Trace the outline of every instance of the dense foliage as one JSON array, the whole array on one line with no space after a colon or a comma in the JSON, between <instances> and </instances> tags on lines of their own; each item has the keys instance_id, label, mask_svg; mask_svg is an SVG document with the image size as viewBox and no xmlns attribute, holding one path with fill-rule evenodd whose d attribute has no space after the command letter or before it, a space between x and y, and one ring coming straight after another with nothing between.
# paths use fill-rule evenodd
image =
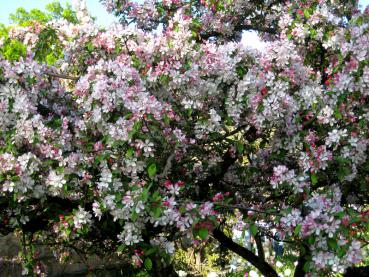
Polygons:
<instances>
[{"instance_id":1,"label":"dense foliage","mask_svg":"<svg viewBox=\"0 0 369 277\"><path fill-rule=\"evenodd\" d=\"M31 246L41 241L50 244L62 254L69 248L99 255L115 252L155 276L176 275L170 260L174 251L187 240L196 245L211 238L219 241L221 246L240 255L266 276L278 276L274 264L266 262L261 240L284 241L290 251L282 262L296 264L294 276L325 276L366 264L368 257L369 224L368 197L369 181L368 138L369 112L369 10L359 11L357 1L309 0L300 1L218 0L146 0L139 3L122 0L104 0L107 10L118 16L121 23L104 29L95 25L82 1L75 1L76 12L54 5L49 14L18 12L11 17L15 25L3 29L0 41L0 154L0 233L23 233L25 274L40 274L48 270L37 261ZM238 42L244 29L257 31L269 43L264 52L248 49ZM255 240L256 252L234 242L228 234L232 230L249 230Z\"/></svg>"}]
</instances>

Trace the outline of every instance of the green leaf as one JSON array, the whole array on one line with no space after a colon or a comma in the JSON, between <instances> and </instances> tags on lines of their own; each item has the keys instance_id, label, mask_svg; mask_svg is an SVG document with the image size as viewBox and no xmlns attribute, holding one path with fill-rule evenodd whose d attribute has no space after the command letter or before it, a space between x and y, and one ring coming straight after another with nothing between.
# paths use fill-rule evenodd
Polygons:
<instances>
[{"instance_id":1,"label":"green leaf","mask_svg":"<svg viewBox=\"0 0 369 277\"><path fill-rule=\"evenodd\" d=\"M156 252L157 250L157 248L153 247L151 248L150 248L146 250L145 251L145 256L148 256Z\"/></svg>"},{"instance_id":2,"label":"green leaf","mask_svg":"<svg viewBox=\"0 0 369 277\"><path fill-rule=\"evenodd\" d=\"M152 195L152 199L156 200L154 201L161 199L160 195L158 191L154 191Z\"/></svg>"},{"instance_id":3,"label":"green leaf","mask_svg":"<svg viewBox=\"0 0 369 277\"><path fill-rule=\"evenodd\" d=\"M315 243L315 236L310 236L308 240L308 242L310 245Z\"/></svg>"},{"instance_id":4,"label":"green leaf","mask_svg":"<svg viewBox=\"0 0 369 277\"><path fill-rule=\"evenodd\" d=\"M134 210L133 209L131 216L131 220L134 222L136 222L137 218L138 220L138 215L136 211Z\"/></svg>"},{"instance_id":5,"label":"green leaf","mask_svg":"<svg viewBox=\"0 0 369 277\"><path fill-rule=\"evenodd\" d=\"M343 236L347 236L345 237L349 236L349 232L348 228L344 227L340 229L342 230L340 231L345 235Z\"/></svg>"},{"instance_id":6,"label":"green leaf","mask_svg":"<svg viewBox=\"0 0 369 277\"><path fill-rule=\"evenodd\" d=\"M93 46L92 42L89 42L89 44L88 42L86 46L87 48L91 53L94 49L94 44Z\"/></svg>"},{"instance_id":7,"label":"green leaf","mask_svg":"<svg viewBox=\"0 0 369 277\"><path fill-rule=\"evenodd\" d=\"M312 28L311 30L310 28L310 33L313 38L315 38L317 34L317 33L316 29Z\"/></svg>"},{"instance_id":8,"label":"green leaf","mask_svg":"<svg viewBox=\"0 0 369 277\"><path fill-rule=\"evenodd\" d=\"M242 65L238 65L240 66L237 66L236 71L237 75L241 78L247 73L247 71Z\"/></svg>"},{"instance_id":9,"label":"green leaf","mask_svg":"<svg viewBox=\"0 0 369 277\"><path fill-rule=\"evenodd\" d=\"M123 252L123 251L125 247L125 246L126 245L122 244L117 248L117 252Z\"/></svg>"},{"instance_id":10,"label":"green leaf","mask_svg":"<svg viewBox=\"0 0 369 277\"><path fill-rule=\"evenodd\" d=\"M128 135L130 139L134 137L133 136L139 132L142 126L142 122L140 121L136 121L133 126L131 131L130 131Z\"/></svg>"},{"instance_id":11,"label":"green leaf","mask_svg":"<svg viewBox=\"0 0 369 277\"><path fill-rule=\"evenodd\" d=\"M11 181L16 182L20 180L20 177L18 176L13 176L9 179L11 179Z\"/></svg>"},{"instance_id":12,"label":"green leaf","mask_svg":"<svg viewBox=\"0 0 369 277\"><path fill-rule=\"evenodd\" d=\"M308 9L304 9L304 15L307 19L310 18L310 14Z\"/></svg>"},{"instance_id":13,"label":"green leaf","mask_svg":"<svg viewBox=\"0 0 369 277\"><path fill-rule=\"evenodd\" d=\"M337 119L342 119L342 115L338 109L335 109L334 114Z\"/></svg>"},{"instance_id":14,"label":"green leaf","mask_svg":"<svg viewBox=\"0 0 369 277\"><path fill-rule=\"evenodd\" d=\"M343 257L346 253L347 252L345 248L341 247L338 251L337 255L339 258L343 258Z\"/></svg>"},{"instance_id":15,"label":"green leaf","mask_svg":"<svg viewBox=\"0 0 369 277\"><path fill-rule=\"evenodd\" d=\"M164 123L168 125L170 124L170 119L167 114L164 114L163 119Z\"/></svg>"},{"instance_id":16,"label":"green leaf","mask_svg":"<svg viewBox=\"0 0 369 277\"><path fill-rule=\"evenodd\" d=\"M244 145L240 142L238 141L236 144L236 148L238 153L241 154L243 153L244 149Z\"/></svg>"},{"instance_id":17,"label":"green leaf","mask_svg":"<svg viewBox=\"0 0 369 277\"><path fill-rule=\"evenodd\" d=\"M161 14L165 14L166 10L161 6L160 5L157 7L157 11Z\"/></svg>"},{"instance_id":18,"label":"green leaf","mask_svg":"<svg viewBox=\"0 0 369 277\"><path fill-rule=\"evenodd\" d=\"M155 218L159 218L161 214L161 208L159 207L155 207L153 213L155 214L153 214Z\"/></svg>"},{"instance_id":19,"label":"green leaf","mask_svg":"<svg viewBox=\"0 0 369 277\"><path fill-rule=\"evenodd\" d=\"M201 228L198 232L199 237L203 240L205 240L207 238L208 234L208 229L204 228Z\"/></svg>"},{"instance_id":20,"label":"green leaf","mask_svg":"<svg viewBox=\"0 0 369 277\"><path fill-rule=\"evenodd\" d=\"M314 173L312 173L311 176L311 181L313 185L316 185L318 181L317 175Z\"/></svg>"},{"instance_id":21,"label":"green leaf","mask_svg":"<svg viewBox=\"0 0 369 277\"><path fill-rule=\"evenodd\" d=\"M150 165L147 170L149 176L152 180L155 176L157 171L156 164L154 163Z\"/></svg>"},{"instance_id":22,"label":"green leaf","mask_svg":"<svg viewBox=\"0 0 369 277\"><path fill-rule=\"evenodd\" d=\"M134 149L133 148L129 148L127 151L125 156L127 157L125 158L129 158L132 157L134 153Z\"/></svg>"},{"instance_id":23,"label":"green leaf","mask_svg":"<svg viewBox=\"0 0 369 277\"><path fill-rule=\"evenodd\" d=\"M148 197L148 190L145 189L142 193L141 196L142 201L145 202L147 201Z\"/></svg>"},{"instance_id":24,"label":"green leaf","mask_svg":"<svg viewBox=\"0 0 369 277\"><path fill-rule=\"evenodd\" d=\"M142 126L142 122L140 121L136 121L133 126L133 131L134 129L135 133L139 131L140 130Z\"/></svg>"},{"instance_id":25,"label":"green leaf","mask_svg":"<svg viewBox=\"0 0 369 277\"><path fill-rule=\"evenodd\" d=\"M296 235L296 236L300 233L302 226L301 224L300 224L296 226L294 231L294 235Z\"/></svg>"},{"instance_id":26,"label":"green leaf","mask_svg":"<svg viewBox=\"0 0 369 277\"><path fill-rule=\"evenodd\" d=\"M144 189L141 195L141 197L142 201L146 202L148 199L149 193L151 188L153 184L151 183L150 182L149 186Z\"/></svg>"},{"instance_id":27,"label":"green leaf","mask_svg":"<svg viewBox=\"0 0 369 277\"><path fill-rule=\"evenodd\" d=\"M305 272L309 272L310 270L310 262L306 262L303 267L303 269Z\"/></svg>"},{"instance_id":28,"label":"green leaf","mask_svg":"<svg viewBox=\"0 0 369 277\"><path fill-rule=\"evenodd\" d=\"M341 219L345 216L345 212L342 211L337 213L336 212L335 217L336 217L340 219Z\"/></svg>"},{"instance_id":29,"label":"green leaf","mask_svg":"<svg viewBox=\"0 0 369 277\"><path fill-rule=\"evenodd\" d=\"M150 258L146 258L144 262L144 265L147 270L151 270L152 268L152 262Z\"/></svg>"},{"instance_id":30,"label":"green leaf","mask_svg":"<svg viewBox=\"0 0 369 277\"><path fill-rule=\"evenodd\" d=\"M170 79L168 75L161 75L159 79L160 81L163 85L167 85L169 83ZM170 46L169 48L171 48Z\"/></svg>"},{"instance_id":31,"label":"green leaf","mask_svg":"<svg viewBox=\"0 0 369 277\"><path fill-rule=\"evenodd\" d=\"M258 233L258 227L254 224L253 223L250 227L251 234L254 236Z\"/></svg>"},{"instance_id":32,"label":"green leaf","mask_svg":"<svg viewBox=\"0 0 369 277\"><path fill-rule=\"evenodd\" d=\"M179 24L175 24L174 28L173 29L174 32L179 32L180 31Z\"/></svg>"},{"instance_id":33,"label":"green leaf","mask_svg":"<svg viewBox=\"0 0 369 277\"><path fill-rule=\"evenodd\" d=\"M337 249L338 246L337 241L337 240L333 238L329 238L327 242L330 249L334 250Z\"/></svg>"}]
</instances>

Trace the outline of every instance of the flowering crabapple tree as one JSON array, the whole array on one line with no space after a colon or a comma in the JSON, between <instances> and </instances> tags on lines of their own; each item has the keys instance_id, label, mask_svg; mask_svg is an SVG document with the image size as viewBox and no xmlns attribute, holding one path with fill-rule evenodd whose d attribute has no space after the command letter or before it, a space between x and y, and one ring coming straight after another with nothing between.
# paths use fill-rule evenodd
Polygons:
<instances>
[{"instance_id":1,"label":"flowering crabapple tree","mask_svg":"<svg viewBox=\"0 0 369 277\"><path fill-rule=\"evenodd\" d=\"M37 261L31 246L41 241L50 245L101 254L112 252L129 257L132 263L156 276L176 276L170 257L184 237L196 243L212 239L244 258L265 276L278 276L274 265L266 261L260 238L284 241L292 251L296 266L293 276L328 276L339 272L349 274L365 270L368 253L369 213L368 209L369 169L368 151L369 99L369 9L360 12L357 1L327 0L280 1L238 0L148 0L137 2L125 0L102 0L107 10L119 17L120 23L104 29L96 26L88 13L84 1L75 1L77 21L60 18L11 27L6 38L1 39L1 49L16 42L23 47L18 58L12 59L3 54L0 63L0 179L0 233L17 232L23 234L25 273L40 274L48 269ZM244 30L256 30L268 44L263 53L246 48L239 41ZM258 251L249 250L234 242L229 235L229 228L250 230ZM227 219L231 216L238 218L233 225Z\"/></svg>"}]
</instances>

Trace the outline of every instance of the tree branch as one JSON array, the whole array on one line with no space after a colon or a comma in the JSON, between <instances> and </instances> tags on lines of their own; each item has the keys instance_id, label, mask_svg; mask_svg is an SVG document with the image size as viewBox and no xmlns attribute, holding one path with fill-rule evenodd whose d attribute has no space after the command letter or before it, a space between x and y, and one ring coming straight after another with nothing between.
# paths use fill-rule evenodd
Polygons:
<instances>
[{"instance_id":1,"label":"tree branch","mask_svg":"<svg viewBox=\"0 0 369 277\"><path fill-rule=\"evenodd\" d=\"M260 234L259 233L254 236L257 248L258 257L263 260L265 261L265 255L262 243Z\"/></svg>"},{"instance_id":2,"label":"tree branch","mask_svg":"<svg viewBox=\"0 0 369 277\"><path fill-rule=\"evenodd\" d=\"M202 200L206 198L208 193L210 189L209 184L213 184L214 190L221 191L222 186L220 185L221 181L228 170L237 160L239 158L237 155L233 155L229 150L225 152L222 158L222 162L217 166L211 170L210 170L209 174L203 181L199 182L198 187L201 189L197 195L195 200ZM257 130L253 125L244 133L244 138L249 142L255 141L258 137Z\"/></svg>"},{"instance_id":3,"label":"tree branch","mask_svg":"<svg viewBox=\"0 0 369 277\"><path fill-rule=\"evenodd\" d=\"M268 215L279 216L281 217L285 215L282 214L277 212L268 211L264 211L252 208L246 207L242 205L235 205L219 203L216 203L216 205L226 208L233 209L238 209L240 210L247 211L264 214Z\"/></svg>"},{"instance_id":4,"label":"tree branch","mask_svg":"<svg viewBox=\"0 0 369 277\"><path fill-rule=\"evenodd\" d=\"M209 143L218 142L222 141L227 138L231 136L236 134L246 128L249 125L242 125L240 126L234 130L230 132L228 132L222 136L212 140L207 140L201 141L197 144L203 145Z\"/></svg>"},{"instance_id":5,"label":"tree branch","mask_svg":"<svg viewBox=\"0 0 369 277\"><path fill-rule=\"evenodd\" d=\"M261 258L259 257L249 250L236 243L230 238L224 234L221 230L218 229L214 229L216 230L213 230L213 237L218 240L221 244L240 256L245 259L258 269L264 276L273 277L278 277L278 275L271 265L270 265Z\"/></svg>"},{"instance_id":6,"label":"tree branch","mask_svg":"<svg viewBox=\"0 0 369 277\"><path fill-rule=\"evenodd\" d=\"M303 244L302 246L301 244L300 252L299 256L298 263L295 269L294 277L305 277L305 273L304 266L307 261L307 257L311 254L310 253L309 247Z\"/></svg>"},{"instance_id":7,"label":"tree branch","mask_svg":"<svg viewBox=\"0 0 369 277\"><path fill-rule=\"evenodd\" d=\"M63 74L50 72L44 72L44 74L52 77L60 78L64 79L68 79L76 81L80 78L78 77L76 77Z\"/></svg>"},{"instance_id":8,"label":"tree branch","mask_svg":"<svg viewBox=\"0 0 369 277\"><path fill-rule=\"evenodd\" d=\"M347 268L344 274L343 273L343 277L351 277L349 276L362 277L369 276L369 266L363 266L361 267L353 267Z\"/></svg>"}]
</instances>

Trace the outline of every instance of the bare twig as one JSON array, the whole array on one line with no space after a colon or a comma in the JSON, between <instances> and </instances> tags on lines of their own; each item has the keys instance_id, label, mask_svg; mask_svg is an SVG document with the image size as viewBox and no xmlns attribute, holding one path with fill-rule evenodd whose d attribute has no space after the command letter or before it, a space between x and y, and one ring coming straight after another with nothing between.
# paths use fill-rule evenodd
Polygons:
<instances>
[{"instance_id":1,"label":"bare twig","mask_svg":"<svg viewBox=\"0 0 369 277\"><path fill-rule=\"evenodd\" d=\"M227 204L218 203L214 204L225 208L236 209L253 212L257 213L261 213L269 215L279 216L283 216L283 215L277 212L265 211L255 209L246 207L242 205L233 205Z\"/></svg>"},{"instance_id":2,"label":"bare twig","mask_svg":"<svg viewBox=\"0 0 369 277\"><path fill-rule=\"evenodd\" d=\"M49 76L59 78L72 80L76 81L80 78L78 77L71 76L64 74L57 73L51 72L45 72L43 73Z\"/></svg>"},{"instance_id":3,"label":"bare twig","mask_svg":"<svg viewBox=\"0 0 369 277\"><path fill-rule=\"evenodd\" d=\"M222 136L212 140L207 140L201 141L197 144L201 144L201 145L209 143L218 142L222 141L231 136L236 134L241 131L245 129L248 125L242 125L240 126L234 130L230 132L228 132Z\"/></svg>"},{"instance_id":4,"label":"bare twig","mask_svg":"<svg viewBox=\"0 0 369 277\"><path fill-rule=\"evenodd\" d=\"M160 179L167 177L167 176L170 171L172 166L172 162L175 156L175 150L173 150L173 151L169 157L167 158L165 166L162 172L158 177Z\"/></svg>"}]
</instances>

